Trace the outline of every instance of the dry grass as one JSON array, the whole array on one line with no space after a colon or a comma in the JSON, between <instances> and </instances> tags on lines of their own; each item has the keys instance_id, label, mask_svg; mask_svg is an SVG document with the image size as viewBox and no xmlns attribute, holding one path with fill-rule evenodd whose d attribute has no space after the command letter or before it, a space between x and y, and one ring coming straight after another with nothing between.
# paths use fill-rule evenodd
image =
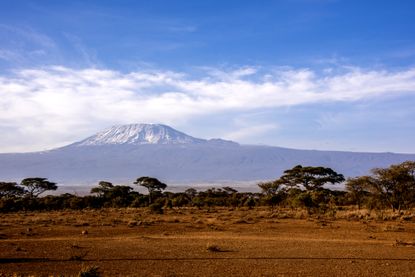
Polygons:
<instances>
[{"instance_id":1,"label":"dry grass","mask_svg":"<svg viewBox=\"0 0 415 277\"><path fill-rule=\"evenodd\" d=\"M214 244L208 244L206 249L211 252L222 252L221 248L218 245Z\"/></svg>"},{"instance_id":2,"label":"dry grass","mask_svg":"<svg viewBox=\"0 0 415 277\"><path fill-rule=\"evenodd\" d=\"M415 225L412 211L400 214L389 211L378 213L365 210L338 210L336 217L317 215L308 216L306 211L300 210L259 208L253 209L241 209L215 208L215 212L189 208L165 210L164 214L152 214L146 209L115 209L29 213L1 214L0 229L0 276L24 275L43 276L77 276L82 265L94 264L104 276L274 276L282 275L333 276L412 276L415 271L415 245L414 241ZM82 235L82 230L88 230L88 235ZM86 267L82 272L88 272Z\"/></svg>"},{"instance_id":3,"label":"dry grass","mask_svg":"<svg viewBox=\"0 0 415 277\"><path fill-rule=\"evenodd\" d=\"M97 277L101 276L100 272L99 271L99 267L94 265L91 265L87 266L82 266L82 267L79 273L78 272L78 277Z\"/></svg>"}]
</instances>

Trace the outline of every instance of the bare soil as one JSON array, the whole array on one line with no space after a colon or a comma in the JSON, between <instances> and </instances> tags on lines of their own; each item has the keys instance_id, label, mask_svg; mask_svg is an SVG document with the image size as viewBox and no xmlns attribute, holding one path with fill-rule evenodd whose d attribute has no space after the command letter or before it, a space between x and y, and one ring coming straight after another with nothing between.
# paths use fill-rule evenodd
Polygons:
<instances>
[{"instance_id":1,"label":"bare soil","mask_svg":"<svg viewBox=\"0 0 415 277\"><path fill-rule=\"evenodd\" d=\"M0 276L77 276L81 270L91 266L98 266L102 276L415 276L415 223L411 220L396 219L387 221L370 218L336 219L307 217L302 214L296 218L287 218L286 212L264 209L218 209L211 211L192 209L167 210L163 215L150 214L147 209L117 209L31 213L0 214Z\"/></svg>"}]
</instances>

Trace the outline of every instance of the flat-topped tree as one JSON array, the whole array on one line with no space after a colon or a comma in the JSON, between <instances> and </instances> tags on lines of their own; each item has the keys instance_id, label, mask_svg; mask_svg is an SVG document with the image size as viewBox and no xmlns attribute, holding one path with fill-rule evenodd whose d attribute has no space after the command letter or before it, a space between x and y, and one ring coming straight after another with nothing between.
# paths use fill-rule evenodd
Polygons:
<instances>
[{"instance_id":1,"label":"flat-topped tree","mask_svg":"<svg viewBox=\"0 0 415 277\"><path fill-rule=\"evenodd\" d=\"M167 187L167 185L163 183L156 178L144 176L137 179L134 183L135 184L142 186L147 188L149 193L149 201L151 204L152 200L152 196L156 193L159 193L166 189Z\"/></svg>"},{"instance_id":2,"label":"flat-topped tree","mask_svg":"<svg viewBox=\"0 0 415 277\"><path fill-rule=\"evenodd\" d=\"M303 186L306 190L311 191L320 189L324 185L329 183L334 184L343 182L345 179L343 175L336 172L332 168L318 167L308 166L304 167L299 164L291 169L284 171L284 175L274 182L290 187L296 187Z\"/></svg>"},{"instance_id":3,"label":"flat-topped tree","mask_svg":"<svg viewBox=\"0 0 415 277\"><path fill-rule=\"evenodd\" d=\"M384 203L389 205L393 210L397 209L399 211L403 208L409 208L415 201L415 161L407 161L400 164L392 165L388 168L378 168L372 169L372 176L367 177L367 188L381 199Z\"/></svg>"},{"instance_id":4,"label":"flat-topped tree","mask_svg":"<svg viewBox=\"0 0 415 277\"><path fill-rule=\"evenodd\" d=\"M97 187L92 188L90 192L92 194L97 194L99 198L100 197L105 197L114 187L112 183L110 182L104 181L100 181Z\"/></svg>"},{"instance_id":5,"label":"flat-topped tree","mask_svg":"<svg viewBox=\"0 0 415 277\"><path fill-rule=\"evenodd\" d=\"M54 190L58 189L56 183L48 181L47 178L44 178L36 177L34 178L27 178L21 181L20 185L25 188L25 193L26 193L28 197L33 198L38 196L44 192L50 190Z\"/></svg>"},{"instance_id":6,"label":"flat-topped tree","mask_svg":"<svg viewBox=\"0 0 415 277\"><path fill-rule=\"evenodd\" d=\"M11 198L20 196L24 194L24 189L21 187L16 184L18 183L12 182L0 182L0 198Z\"/></svg>"}]
</instances>

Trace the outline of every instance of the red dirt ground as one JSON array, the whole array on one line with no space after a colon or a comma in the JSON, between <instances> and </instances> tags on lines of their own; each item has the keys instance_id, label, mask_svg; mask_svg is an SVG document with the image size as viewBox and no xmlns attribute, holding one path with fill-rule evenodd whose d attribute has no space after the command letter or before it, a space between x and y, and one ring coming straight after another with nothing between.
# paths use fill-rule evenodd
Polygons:
<instances>
[{"instance_id":1,"label":"red dirt ground","mask_svg":"<svg viewBox=\"0 0 415 277\"><path fill-rule=\"evenodd\" d=\"M77 276L81 269L90 266L98 266L102 276L415 276L415 223L411 221L377 221L371 218L350 221L343 219L334 220L285 218L284 214L265 209L239 210L222 209L211 212L192 209L169 210L163 215L154 215L143 209L113 209L111 210L0 214L0 276Z\"/></svg>"}]
</instances>

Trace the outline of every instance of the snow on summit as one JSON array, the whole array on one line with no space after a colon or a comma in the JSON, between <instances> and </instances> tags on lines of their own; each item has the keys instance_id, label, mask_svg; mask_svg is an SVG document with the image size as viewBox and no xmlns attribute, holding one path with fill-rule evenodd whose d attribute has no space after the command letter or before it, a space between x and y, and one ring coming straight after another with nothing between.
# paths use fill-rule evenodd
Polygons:
<instances>
[{"instance_id":1,"label":"snow on summit","mask_svg":"<svg viewBox=\"0 0 415 277\"><path fill-rule=\"evenodd\" d=\"M131 144L135 145L146 144L181 144L200 143L206 141L204 140L195 138L178 131L168 126L159 124L131 124L127 125L117 125L96 134L76 144L78 146L108 145L125 144Z\"/></svg>"}]
</instances>

